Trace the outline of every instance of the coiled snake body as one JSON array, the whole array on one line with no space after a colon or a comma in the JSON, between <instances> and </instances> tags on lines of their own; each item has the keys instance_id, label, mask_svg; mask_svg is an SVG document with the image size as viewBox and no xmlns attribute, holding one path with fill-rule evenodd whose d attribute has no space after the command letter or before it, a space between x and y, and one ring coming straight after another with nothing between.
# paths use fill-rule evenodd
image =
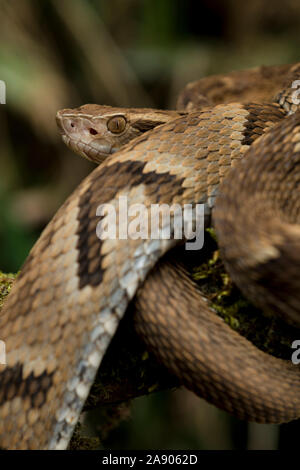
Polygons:
<instances>
[{"instance_id":1,"label":"coiled snake body","mask_svg":"<svg viewBox=\"0 0 300 470\"><path fill-rule=\"evenodd\" d=\"M72 149L97 162L104 160L79 186L53 218L30 253L1 313L0 338L6 342L7 364L0 373L0 447L14 449L64 449L67 445L102 358L124 312L137 290L135 322L137 330L158 357L186 386L205 398L240 417L263 422L282 422L300 417L300 373L292 363L274 358L260 351L228 327L211 310L179 264L170 261L158 262L162 255L176 244L176 240L111 239L101 240L96 235L98 205L106 203L116 205L120 196L127 196L128 204L141 203L148 208L155 203L204 204L208 215L214 205L218 186L225 175L214 217L221 248L228 269L241 288L257 303L268 310L276 311L288 321L299 325L300 301L299 248L300 115L291 98L291 82L300 76L299 64L286 69L286 83L276 103L262 104L228 103L187 113L166 112L151 110L120 110L92 105L59 113L58 119L63 138ZM149 120L140 119L148 113ZM119 151L126 141L133 139Z\"/></svg>"}]
</instances>

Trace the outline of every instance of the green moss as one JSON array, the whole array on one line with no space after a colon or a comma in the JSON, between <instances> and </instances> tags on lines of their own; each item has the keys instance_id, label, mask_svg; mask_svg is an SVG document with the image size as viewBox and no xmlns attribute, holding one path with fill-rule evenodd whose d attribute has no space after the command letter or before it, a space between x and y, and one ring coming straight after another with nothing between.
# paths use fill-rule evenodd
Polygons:
<instances>
[{"instance_id":1,"label":"green moss","mask_svg":"<svg viewBox=\"0 0 300 470\"><path fill-rule=\"evenodd\" d=\"M70 442L68 448L68 450L98 450L102 448L101 445L100 440L96 437L91 437L83 436L82 434L84 430L83 431L83 426L79 423L77 423Z\"/></svg>"},{"instance_id":2,"label":"green moss","mask_svg":"<svg viewBox=\"0 0 300 470\"><path fill-rule=\"evenodd\" d=\"M224 320L229 326L243 335L261 349L281 358L290 358L291 352L291 344L295 337L295 329L285 324L281 319L266 317L261 310L253 306L241 293L233 283L228 275L220 258L216 243L216 237L213 229L208 229L206 236L211 239L205 242L210 248L206 260L199 266L194 267L192 271L192 276L201 290L210 301L212 307Z\"/></svg>"},{"instance_id":3,"label":"green moss","mask_svg":"<svg viewBox=\"0 0 300 470\"><path fill-rule=\"evenodd\" d=\"M16 277L16 275L14 274L5 274L0 271L0 311L2 307L6 297L9 293Z\"/></svg>"}]
</instances>

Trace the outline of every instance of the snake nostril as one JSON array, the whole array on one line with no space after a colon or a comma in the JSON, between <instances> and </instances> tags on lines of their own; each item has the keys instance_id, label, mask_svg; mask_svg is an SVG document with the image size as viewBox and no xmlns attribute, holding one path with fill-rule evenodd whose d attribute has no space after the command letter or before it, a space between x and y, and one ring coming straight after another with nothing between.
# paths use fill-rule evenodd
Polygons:
<instances>
[{"instance_id":1,"label":"snake nostril","mask_svg":"<svg viewBox=\"0 0 300 470\"><path fill-rule=\"evenodd\" d=\"M98 133L94 128L90 128L89 131L91 135L97 135Z\"/></svg>"}]
</instances>

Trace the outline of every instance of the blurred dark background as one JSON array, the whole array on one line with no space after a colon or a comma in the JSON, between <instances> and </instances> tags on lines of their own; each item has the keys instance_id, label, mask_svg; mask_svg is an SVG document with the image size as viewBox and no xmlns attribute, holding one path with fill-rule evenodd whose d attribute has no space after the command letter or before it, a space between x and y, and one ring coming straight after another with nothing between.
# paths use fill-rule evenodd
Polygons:
<instances>
[{"instance_id":1,"label":"blurred dark background","mask_svg":"<svg viewBox=\"0 0 300 470\"><path fill-rule=\"evenodd\" d=\"M232 0L43 0L0 0L0 80L5 80L7 88L6 104L0 107L0 269L6 272L18 270L40 232L61 204L93 166L66 149L58 137L54 118L57 110L66 107L73 107L90 102L121 106L147 106L174 108L177 94L187 82L212 74L256 66L295 62L299 60L300 3L296 0L253 0L249 2L239 2ZM108 436L105 445L111 448L220 449L270 449L295 447L299 424L295 423L279 427L243 423L218 410L185 390L166 392L135 400L130 417Z\"/></svg>"}]
</instances>

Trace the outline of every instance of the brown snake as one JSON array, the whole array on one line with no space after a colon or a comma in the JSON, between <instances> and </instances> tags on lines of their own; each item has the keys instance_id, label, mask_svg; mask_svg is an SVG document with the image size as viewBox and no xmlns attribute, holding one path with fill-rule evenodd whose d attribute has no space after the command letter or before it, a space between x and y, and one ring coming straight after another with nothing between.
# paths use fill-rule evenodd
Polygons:
<instances>
[{"instance_id":1,"label":"brown snake","mask_svg":"<svg viewBox=\"0 0 300 470\"><path fill-rule=\"evenodd\" d=\"M210 401L242 418L273 423L292 420L300 416L300 374L296 366L263 353L231 329L212 312L181 266L171 259L158 262L162 255L176 244L176 240L101 240L96 236L97 206L107 202L115 204L120 196L127 196L129 203L143 203L148 207L154 203L205 203L208 216L213 206L219 184L225 175L214 217L221 248L230 273L240 287L263 308L276 311L287 320L300 325L299 233L300 115L292 101L291 82L300 77L299 65L284 68L285 83L277 103L261 104L229 103L181 114L156 110L127 110L91 105L61 112L57 117L65 141L72 149L97 162L104 160L79 186L53 218L30 253L1 313L0 322L0 338L6 342L7 365L0 370L0 447L14 449L62 449L66 447L103 356L125 310L138 289L135 301L135 325L145 341L161 362L189 388Z\"/></svg>"}]
</instances>

